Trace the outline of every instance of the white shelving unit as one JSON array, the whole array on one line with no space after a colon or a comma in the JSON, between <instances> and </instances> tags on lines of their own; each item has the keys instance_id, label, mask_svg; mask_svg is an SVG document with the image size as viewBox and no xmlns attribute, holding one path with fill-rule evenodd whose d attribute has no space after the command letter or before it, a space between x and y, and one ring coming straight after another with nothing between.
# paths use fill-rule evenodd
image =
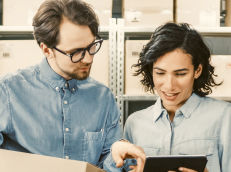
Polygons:
<instances>
[{"instance_id":1,"label":"white shelving unit","mask_svg":"<svg viewBox=\"0 0 231 172\"><path fill-rule=\"evenodd\" d=\"M125 76L124 78L125 71L124 73L125 67L125 40L127 39L144 38L149 39L156 27L124 27L124 19L117 19L111 18L108 26L103 26L99 28L99 33L104 39L108 39L109 41L109 86L113 93L116 97L121 113L121 123L124 124L129 112L128 106L128 102L144 101L156 101L157 96L153 95L125 95L124 90ZM0 26L0 40L13 39L14 37L27 36L26 38L30 38L33 39L33 27L27 26ZM228 37L231 41L231 27L210 28L200 27L194 29L198 30L203 36L214 37ZM214 97L220 99L227 101L231 101L231 97Z\"/></svg>"}]
</instances>

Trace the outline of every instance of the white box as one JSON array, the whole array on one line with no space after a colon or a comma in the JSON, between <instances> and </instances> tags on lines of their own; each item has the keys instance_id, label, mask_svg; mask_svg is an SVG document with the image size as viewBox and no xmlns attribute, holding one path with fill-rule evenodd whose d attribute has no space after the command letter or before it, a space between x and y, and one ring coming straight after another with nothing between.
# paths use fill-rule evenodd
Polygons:
<instances>
[{"instance_id":1,"label":"white box","mask_svg":"<svg viewBox=\"0 0 231 172\"><path fill-rule=\"evenodd\" d=\"M4 0L3 5L3 25L16 26L31 26L32 24L32 20L36 12L40 5L44 0L18 0L20 1L14 0Z\"/></svg>"},{"instance_id":2,"label":"white box","mask_svg":"<svg viewBox=\"0 0 231 172\"><path fill-rule=\"evenodd\" d=\"M107 86L109 86L109 42L108 40L104 40L102 44L101 48L98 53L94 56L93 62L90 74L90 76Z\"/></svg>"},{"instance_id":3,"label":"white box","mask_svg":"<svg viewBox=\"0 0 231 172\"><path fill-rule=\"evenodd\" d=\"M20 1L14 0L5 0L3 4L3 25L16 25L31 26L32 24L32 20L37 10L44 0L18 0ZM98 1L94 0L82 0L85 1L91 5L98 16L100 22L100 26L109 25L109 20L112 16L112 0L102 0Z\"/></svg>"},{"instance_id":4,"label":"white box","mask_svg":"<svg viewBox=\"0 0 231 172\"><path fill-rule=\"evenodd\" d=\"M25 153L6 150L0 149L0 171L3 172L105 172L104 170L97 168L97 167L86 162L73 160L69 160L58 158L40 155Z\"/></svg>"},{"instance_id":5,"label":"white box","mask_svg":"<svg viewBox=\"0 0 231 172\"><path fill-rule=\"evenodd\" d=\"M140 81L142 77L138 76L133 76L133 75L137 69L138 68L132 67L133 64L137 64L139 57L139 55L143 47L148 41L149 40L126 40L125 44L126 48L125 64L125 94L128 95L132 95L136 96L141 95L151 95L151 93L147 92L144 91L144 87L142 85Z\"/></svg>"},{"instance_id":6,"label":"white box","mask_svg":"<svg viewBox=\"0 0 231 172\"><path fill-rule=\"evenodd\" d=\"M40 61L44 58L42 51L35 40L1 40L0 43L0 75L3 75L8 73L13 72L20 68L24 68L41 62Z\"/></svg>"},{"instance_id":7,"label":"white box","mask_svg":"<svg viewBox=\"0 0 231 172\"><path fill-rule=\"evenodd\" d=\"M213 92L211 95L211 96L222 97L230 97L231 95L231 77L230 79L231 73L231 55L212 55L211 62L212 64L215 68L215 74L219 75L217 76L219 77L215 77L215 81L219 82L223 81L223 84L219 86L212 88Z\"/></svg>"},{"instance_id":8,"label":"white box","mask_svg":"<svg viewBox=\"0 0 231 172\"><path fill-rule=\"evenodd\" d=\"M177 3L176 8L177 6L176 13L177 23L185 22L190 24L194 26L205 27L219 27L220 25L220 0L195 0L191 1L187 0L176 0Z\"/></svg>"},{"instance_id":9,"label":"white box","mask_svg":"<svg viewBox=\"0 0 231 172\"><path fill-rule=\"evenodd\" d=\"M150 26L158 26L163 24L169 21L173 21L173 1L171 0L154 0L156 1L150 0L141 0L143 1L137 0L125 0L124 3L124 11L125 25L128 26L143 26L141 27Z\"/></svg>"},{"instance_id":10,"label":"white box","mask_svg":"<svg viewBox=\"0 0 231 172\"><path fill-rule=\"evenodd\" d=\"M99 19L100 25L101 26L108 26L109 24L109 19L112 18L112 0L83 0L90 4L97 15Z\"/></svg>"}]
</instances>

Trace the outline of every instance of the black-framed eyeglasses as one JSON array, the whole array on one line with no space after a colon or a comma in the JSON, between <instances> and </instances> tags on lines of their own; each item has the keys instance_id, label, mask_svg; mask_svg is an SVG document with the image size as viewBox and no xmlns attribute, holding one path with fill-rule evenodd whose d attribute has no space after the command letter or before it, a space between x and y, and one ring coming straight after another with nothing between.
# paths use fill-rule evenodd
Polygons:
<instances>
[{"instance_id":1,"label":"black-framed eyeglasses","mask_svg":"<svg viewBox=\"0 0 231 172\"><path fill-rule=\"evenodd\" d=\"M89 45L88 47L84 48L79 48L75 50L75 51L71 53L67 53L61 50L56 47L54 47L54 49L63 54L69 57L70 57L71 61L74 63L76 63L80 61L85 57L86 52L87 50L90 55L94 55L100 50L103 40L100 36L97 36L97 40Z\"/></svg>"}]
</instances>

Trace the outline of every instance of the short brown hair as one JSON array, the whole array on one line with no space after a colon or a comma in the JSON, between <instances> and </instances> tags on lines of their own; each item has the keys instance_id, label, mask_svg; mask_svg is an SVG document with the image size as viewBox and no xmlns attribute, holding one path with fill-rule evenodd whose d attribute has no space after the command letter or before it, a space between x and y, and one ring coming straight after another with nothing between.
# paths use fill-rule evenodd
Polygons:
<instances>
[{"instance_id":1,"label":"short brown hair","mask_svg":"<svg viewBox=\"0 0 231 172\"><path fill-rule=\"evenodd\" d=\"M95 37L98 33L98 29L99 25L98 19L95 13L91 7L86 3L80 0L45 0L41 5L33 19L34 34L34 38L36 39L39 46L41 42L45 43L49 48L53 48L54 47L58 44L59 40L59 27L63 17L65 16L67 19L76 24L89 26L90 30Z\"/></svg>"}]
</instances>

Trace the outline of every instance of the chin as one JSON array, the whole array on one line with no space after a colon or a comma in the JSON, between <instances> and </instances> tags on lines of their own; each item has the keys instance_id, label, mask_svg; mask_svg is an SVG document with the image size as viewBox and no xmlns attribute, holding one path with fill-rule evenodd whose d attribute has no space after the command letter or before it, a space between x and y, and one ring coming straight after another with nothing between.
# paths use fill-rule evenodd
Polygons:
<instances>
[{"instance_id":1,"label":"chin","mask_svg":"<svg viewBox=\"0 0 231 172\"><path fill-rule=\"evenodd\" d=\"M89 73L84 73L80 75L76 74L74 74L72 78L75 79L80 80L84 80L88 78L89 77Z\"/></svg>"}]
</instances>

